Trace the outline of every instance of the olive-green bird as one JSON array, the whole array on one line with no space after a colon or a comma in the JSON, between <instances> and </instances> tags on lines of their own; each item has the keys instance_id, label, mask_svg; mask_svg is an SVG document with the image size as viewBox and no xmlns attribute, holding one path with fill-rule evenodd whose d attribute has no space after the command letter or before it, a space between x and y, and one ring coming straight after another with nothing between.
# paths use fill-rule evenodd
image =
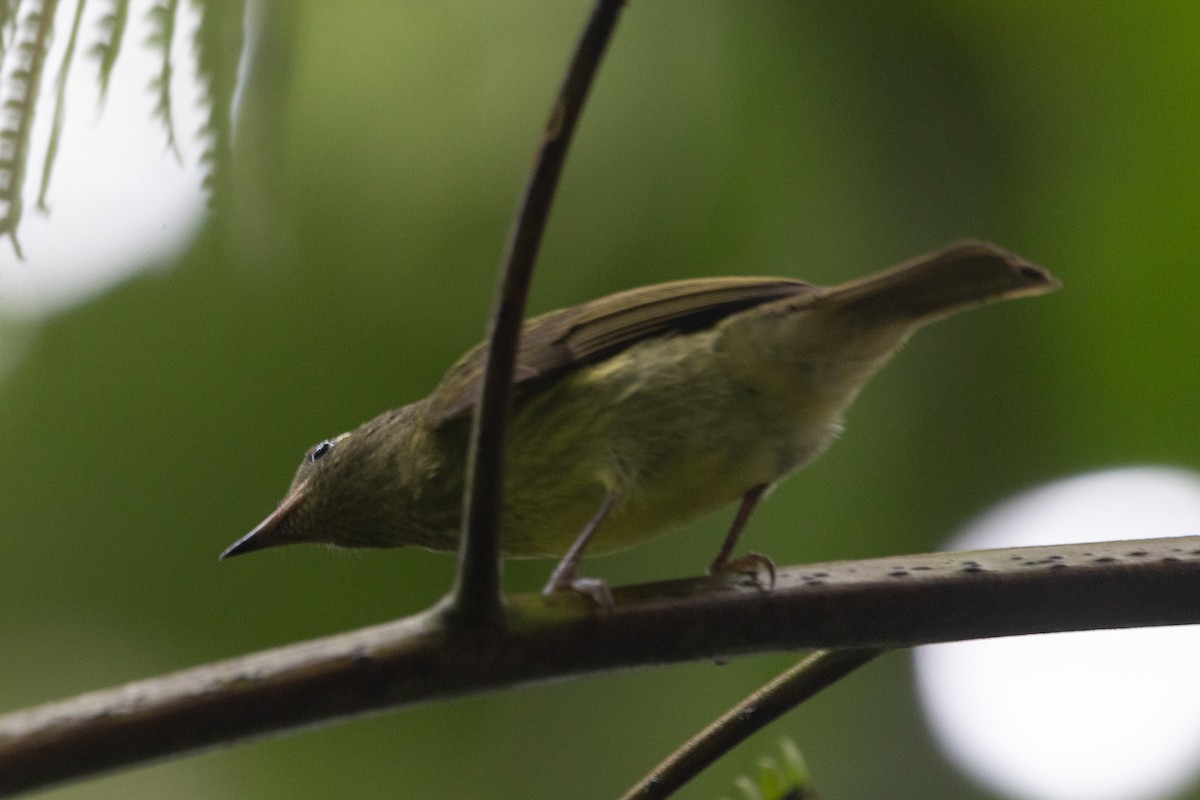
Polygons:
<instances>
[{"instance_id":1,"label":"olive-green bird","mask_svg":"<svg viewBox=\"0 0 1200 800\"><path fill-rule=\"evenodd\" d=\"M509 440L502 534L504 556L562 558L546 591L570 588L583 550L597 554L628 548L737 500L742 506L709 572L725 571L742 528L763 492L822 453L840 432L844 413L866 383L916 330L933 321L994 301L1054 291L1060 284L1048 272L991 243L961 242L875 275L826 289L792 278L733 277L691 279L632 289L526 321L519 348ZM471 412L480 396L485 350L479 345L453 365L429 398L384 413L347 433L322 441L306 453L283 501L261 524L222 553L222 558L291 543L314 542L350 548L413 545L446 552L458 549Z\"/></svg>"}]
</instances>

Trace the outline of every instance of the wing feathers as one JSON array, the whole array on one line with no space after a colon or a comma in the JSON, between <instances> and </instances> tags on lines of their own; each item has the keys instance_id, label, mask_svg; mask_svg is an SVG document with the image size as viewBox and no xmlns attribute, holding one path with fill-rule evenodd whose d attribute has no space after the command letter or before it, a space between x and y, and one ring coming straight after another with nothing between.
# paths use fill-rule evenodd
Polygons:
<instances>
[{"instance_id":1,"label":"wing feathers","mask_svg":"<svg viewBox=\"0 0 1200 800\"><path fill-rule=\"evenodd\" d=\"M812 292L815 288L806 282L784 278L727 277L685 280L628 290L570 308L557 310L527 321L523 327L515 380L517 385L595 363L652 338L702 330L735 313L771 301ZM440 423L464 415L479 399L485 354L483 344L472 349L448 371L430 399L430 413Z\"/></svg>"}]
</instances>

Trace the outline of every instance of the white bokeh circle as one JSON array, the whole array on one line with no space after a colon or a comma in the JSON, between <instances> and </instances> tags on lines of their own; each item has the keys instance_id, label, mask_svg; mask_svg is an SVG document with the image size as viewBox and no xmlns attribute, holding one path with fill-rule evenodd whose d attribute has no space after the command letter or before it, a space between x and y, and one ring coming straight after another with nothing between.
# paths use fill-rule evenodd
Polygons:
<instances>
[{"instance_id":1,"label":"white bokeh circle","mask_svg":"<svg viewBox=\"0 0 1200 800\"><path fill-rule=\"evenodd\" d=\"M1171 797L1196 778L1200 762L1200 626L1042 635L921 647L915 653L915 674L922 707L935 737L949 758L975 779L1001 796L1031 800L1148 800ZM1076 477L1035 489L998 506L971 524L946 547L954 550L1200 534L1200 475L1179 469L1144 467L1112 470Z\"/></svg>"},{"instance_id":2,"label":"white bokeh circle","mask_svg":"<svg viewBox=\"0 0 1200 800\"><path fill-rule=\"evenodd\" d=\"M179 6L171 52L171 111L178 154L169 148L166 124L154 112L157 97L149 84L162 70L162 52L146 45L153 32L148 11L156 5L148 0L134 0L128 11L128 26L102 103L97 60L78 51L70 62L62 104L64 122L51 174L45 210L36 202L56 111L57 80L44 79L36 105L26 179L22 191L24 213L15 232L25 256L21 260L8 236L0 237L0 316L21 320L36 319L87 299L146 268L168 262L194 235L204 218L206 204L204 151L207 147L205 90L198 78L193 44L201 9L186 3ZM75 4L62 4L55 20L56 35L46 57L49 78L57 79L65 59ZM109 4L94 4L86 9L79 28L79 51L94 46Z\"/></svg>"}]
</instances>

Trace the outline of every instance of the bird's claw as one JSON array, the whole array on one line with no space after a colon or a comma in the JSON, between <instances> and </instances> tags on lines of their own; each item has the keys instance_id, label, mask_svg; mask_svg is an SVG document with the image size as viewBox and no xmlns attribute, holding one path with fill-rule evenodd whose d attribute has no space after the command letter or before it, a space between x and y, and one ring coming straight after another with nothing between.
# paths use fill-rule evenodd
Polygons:
<instances>
[{"instance_id":1,"label":"bird's claw","mask_svg":"<svg viewBox=\"0 0 1200 800\"><path fill-rule=\"evenodd\" d=\"M615 604L611 588L604 579L575 577L559 582L553 581L544 588L542 594L546 596L558 593L571 591L588 597L597 605L605 609L611 609Z\"/></svg>"},{"instance_id":2,"label":"bird's claw","mask_svg":"<svg viewBox=\"0 0 1200 800\"><path fill-rule=\"evenodd\" d=\"M748 577L757 585L767 591L773 590L776 583L777 574L776 565L770 557L764 554L756 552L751 552L738 558L720 563L715 563L708 568L708 575L715 577L742 576ZM767 579L765 583L760 579L765 572Z\"/></svg>"}]
</instances>

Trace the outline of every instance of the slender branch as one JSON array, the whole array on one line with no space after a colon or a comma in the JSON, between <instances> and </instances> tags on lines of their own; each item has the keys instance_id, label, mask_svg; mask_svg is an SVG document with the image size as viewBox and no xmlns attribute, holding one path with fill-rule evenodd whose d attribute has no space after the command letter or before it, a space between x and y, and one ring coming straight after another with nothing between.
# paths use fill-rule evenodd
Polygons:
<instances>
[{"instance_id":1,"label":"slender branch","mask_svg":"<svg viewBox=\"0 0 1200 800\"><path fill-rule=\"evenodd\" d=\"M782 715L886 651L881 649L845 649L841 650L823 650L813 653L741 701L670 755L620 799L622 800L664 800L734 747Z\"/></svg>"},{"instance_id":2,"label":"slender branch","mask_svg":"<svg viewBox=\"0 0 1200 800\"><path fill-rule=\"evenodd\" d=\"M448 626L437 610L386 624L212 664L0 717L0 796L213 746L430 700L628 668L806 648L896 648L935 642L1048 632L1200 623L1200 536L1151 540L920 555L780 568L773 591L706 577L615 589L615 606L600 610L579 594L512 596L503 628Z\"/></svg>"},{"instance_id":3,"label":"slender branch","mask_svg":"<svg viewBox=\"0 0 1200 800\"><path fill-rule=\"evenodd\" d=\"M583 106L625 0L598 0L575 52L544 129L543 138L508 245L488 337L488 349L481 399L474 416L467 481L467 503L457 579L447 605L453 619L466 624L488 624L498 619L501 612L500 556L505 440L519 337L532 273L566 154Z\"/></svg>"}]
</instances>

